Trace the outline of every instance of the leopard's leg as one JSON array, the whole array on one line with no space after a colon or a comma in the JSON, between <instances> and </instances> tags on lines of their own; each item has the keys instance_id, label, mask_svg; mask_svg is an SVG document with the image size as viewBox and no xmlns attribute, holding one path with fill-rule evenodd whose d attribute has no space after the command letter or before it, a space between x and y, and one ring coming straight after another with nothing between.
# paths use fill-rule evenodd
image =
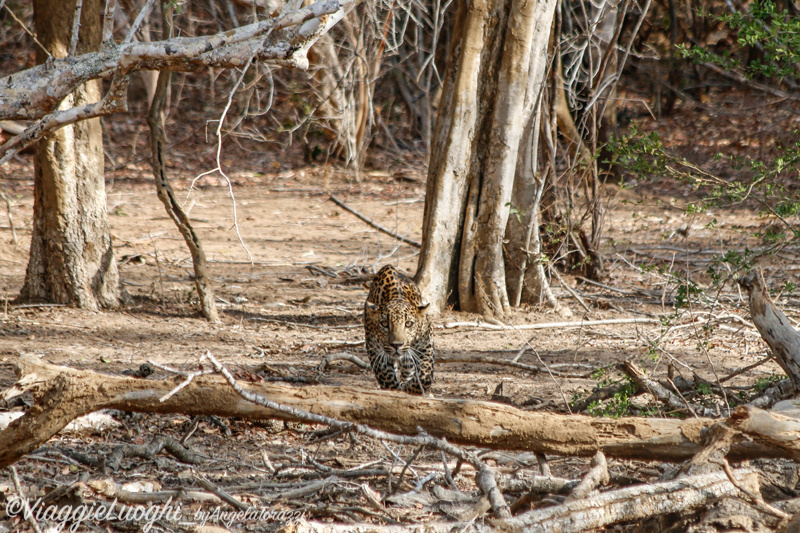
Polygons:
<instances>
[{"instance_id":1,"label":"leopard's leg","mask_svg":"<svg viewBox=\"0 0 800 533\"><path fill-rule=\"evenodd\" d=\"M396 390L400 389L401 384L397 377L394 367L394 361L389 355L378 347L370 346L368 342L367 349L371 367L380 387L383 389Z\"/></svg>"},{"instance_id":2,"label":"leopard's leg","mask_svg":"<svg viewBox=\"0 0 800 533\"><path fill-rule=\"evenodd\" d=\"M426 390L429 389L432 382L432 365L427 354L423 353L419 353L415 351L409 352L404 359L404 366L405 370L401 384L401 390L413 394L424 395Z\"/></svg>"},{"instance_id":3,"label":"leopard's leg","mask_svg":"<svg viewBox=\"0 0 800 533\"><path fill-rule=\"evenodd\" d=\"M407 352L399 356L397 362L396 367L398 378L401 383L405 383L415 378L418 372L418 370L413 353Z\"/></svg>"},{"instance_id":4,"label":"leopard's leg","mask_svg":"<svg viewBox=\"0 0 800 533\"><path fill-rule=\"evenodd\" d=\"M434 378L435 351L432 343L429 339L418 351L419 357L418 377L422 388L427 389L430 388Z\"/></svg>"}]
</instances>

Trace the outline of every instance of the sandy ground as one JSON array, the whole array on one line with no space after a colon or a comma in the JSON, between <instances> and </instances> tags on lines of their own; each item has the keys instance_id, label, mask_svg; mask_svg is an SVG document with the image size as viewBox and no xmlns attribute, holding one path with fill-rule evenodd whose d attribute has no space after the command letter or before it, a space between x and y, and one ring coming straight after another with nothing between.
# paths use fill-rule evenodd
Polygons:
<instances>
[{"instance_id":1,"label":"sandy ground","mask_svg":"<svg viewBox=\"0 0 800 533\"><path fill-rule=\"evenodd\" d=\"M197 312L189 254L147 180L117 180L108 193L108 208L121 276L134 303L123 309L100 313L57 307L17 307L10 303L23 283L32 213L31 187L18 182L13 213L20 244L13 245L7 221L0 228L0 287L6 298L0 340L3 387L11 382L10 366L20 352L35 352L55 362L112 370L135 367L147 360L190 366L207 349L235 366L261 362L288 367L299 374L312 373L325 354L346 351L364 358L363 347L351 345L363 339L360 314L367 291L357 277L390 262L413 273L418 256L415 249L373 229L329 201L331 193L374 220L418 241L421 237L424 187L417 181L400 181L378 172L356 183L343 174L303 168L267 176L233 176L238 230L228 187L216 181L181 193L210 259L211 274L223 319L217 326L206 323ZM707 378L728 373L763 356L765 347L755 333L735 320L722 320L729 330L717 328L710 335L702 329L708 313L748 315L733 285L728 285L727 297L713 307L699 303L673 320L682 326L666 335L648 357L648 348L664 331L660 325L618 325L527 330L487 331L472 327L444 328L435 331L439 355L512 358L529 340L532 347L520 359L520 363L589 365L575 368L596 368L631 357L642 361L655 375L666 370L666 363L694 368ZM673 315L672 301L678 285L670 275L650 265L702 272L712 252L724 250L762 223L758 217L748 212L731 213L715 229L706 228L708 220L721 218L720 212L689 216L662 199L624 191L616 194L608 223L609 290L563 274L565 281L585 297L589 312L554 280L556 292L574 313L572 321ZM564 398L597 385L597 379L563 379L496 366L457 363L438 365L434 395L488 399L502 381L504 394L519 404L539 397L565 411ZM326 383L375 387L372 375L343 362L319 377ZM547 309L524 307L513 312L507 323L520 325L564 321L563 317ZM475 321L480 317L448 311L434 320L439 327L455 321ZM768 365L742 377L749 380L778 371L778 366ZM784 270L784 278L797 279L797 271ZM685 250L707 250L706 255L680 253ZM698 348L699 339L707 342L708 352Z\"/></svg>"},{"instance_id":2,"label":"sandy ground","mask_svg":"<svg viewBox=\"0 0 800 533\"><path fill-rule=\"evenodd\" d=\"M14 383L13 366L20 354L33 353L55 363L113 373L136 369L148 359L191 370L207 349L241 376L288 376L299 380L376 388L372 373L342 360L319 372L321 360L332 354L350 353L365 360L361 315L366 293L361 278L389 262L413 273L418 251L369 227L328 200L331 193L375 221L415 240L421 239L424 188L419 171L413 180L376 172L355 183L345 174L310 168L265 174L233 175L238 231L228 187L220 181L204 181L188 193L188 179L176 181L209 257L211 275L223 320L209 325L197 311L189 253L145 177L116 179L108 191L108 208L120 273L133 303L121 309L97 313L66 307L18 306L11 302L23 284L32 215L32 185L26 181L9 181L18 242L15 246L7 220L0 216L0 290L5 298L0 309L0 391ZM431 394L442 397L505 401L529 409L567 412L569 402L587 395L593 388L623 379L609 365L631 358L656 377L665 377L669 368L689 379L694 372L711 381L761 359L767 348L748 321L747 307L733 284L678 311L672 306L679 284L675 275L688 272L701 281L713 254L759 244L747 236L765 222L749 211L685 215L680 203L646 193L610 190L606 245L608 274L599 287L568 274L561 275L570 292L554 279L555 294L574 312L569 320L549 309L523 307L512 312L505 322L519 326L569 321L576 325L535 330L490 330L473 326L449 327L454 322L477 322L480 317L450 310L435 318L435 342L439 358L471 358L474 362L438 363ZM28 495L35 498L59 487L111 478L118 482L155 482L159 487L181 489L194 485L189 467L162 453L150 460L125 459L120 470L109 473L67 458L71 450L102 458L121 443L145 444L158 434L180 439L198 426L187 442L204 460L194 468L216 485L261 509L290 511L321 520L416 523L445 517L435 505L420 503L414 485L443 469L437 452L390 446L375 441L342 436L312 444L317 428L305 425L116 413L122 427L80 435L62 433L41 450L16 464ZM280 491L308 487L332 475L307 461L313 455L317 465L339 469L379 466L394 469L395 476L368 476L350 481L340 478L286 502L280 499ZM612 460L608 469L620 479L654 480L664 469L663 464ZM500 474L516 475L537 470L529 453L484 455ZM768 362L725 383L738 394L748 394L746 388L781 374L779 366ZM385 497L405 460L416 457L395 499L376 513L365 500L365 487ZM488 357L512 360L528 342L519 362L569 372L580 377L565 377L480 362ZM577 477L587 469L588 458L552 458L549 463L555 475ZM766 273L772 288L797 279L796 261L769 264ZM579 321L663 317L674 327L651 324L580 325ZM469 466L455 477L456 486L476 502L480 495ZM670 415L645 394L634 399L635 413ZM275 531L281 523L271 519L240 523L231 530ZM192 512L214 512L220 505L186 502L183 516L196 525ZM26 531L24 521L0 517L0 531ZM778 297L792 320L799 315L792 293ZM0 478L0 499L15 492L8 476ZM130 524L92 523L113 530L130 530ZM92 492L87 501L103 499ZM167 377L159 370L152 379Z\"/></svg>"}]
</instances>

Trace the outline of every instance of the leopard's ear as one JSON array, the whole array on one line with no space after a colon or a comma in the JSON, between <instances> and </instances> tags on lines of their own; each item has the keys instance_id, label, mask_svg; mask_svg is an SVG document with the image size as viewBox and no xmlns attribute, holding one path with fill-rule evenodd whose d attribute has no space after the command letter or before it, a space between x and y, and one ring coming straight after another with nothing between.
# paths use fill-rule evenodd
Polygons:
<instances>
[{"instance_id":1,"label":"leopard's ear","mask_svg":"<svg viewBox=\"0 0 800 533\"><path fill-rule=\"evenodd\" d=\"M370 302L366 302L365 306L365 310L374 312L379 310L379 305Z\"/></svg>"},{"instance_id":2,"label":"leopard's ear","mask_svg":"<svg viewBox=\"0 0 800 533\"><path fill-rule=\"evenodd\" d=\"M429 307L430 303L428 302L422 302L422 304L418 306L419 311L424 311Z\"/></svg>"}]
</instances>

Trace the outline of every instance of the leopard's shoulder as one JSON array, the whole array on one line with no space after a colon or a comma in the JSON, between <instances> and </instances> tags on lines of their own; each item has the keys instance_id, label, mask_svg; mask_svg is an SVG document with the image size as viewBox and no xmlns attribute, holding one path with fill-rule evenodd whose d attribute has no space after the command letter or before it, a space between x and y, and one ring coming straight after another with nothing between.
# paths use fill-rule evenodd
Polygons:
<instances>
[{"instance_id":1,"label":"leopard's shoulder","mask_svg":"<svg viewBox=\"0 0 800 533\"><path fill-rule=\"evenodd\" d=\"M367 300L370 303L382 306L395 299L399 298L404 300L413 306L419 307L422 303L421 293L415 283L407 276L391 265L386 265L378 271L372 282Z\"/></svg>"}]
</instances>

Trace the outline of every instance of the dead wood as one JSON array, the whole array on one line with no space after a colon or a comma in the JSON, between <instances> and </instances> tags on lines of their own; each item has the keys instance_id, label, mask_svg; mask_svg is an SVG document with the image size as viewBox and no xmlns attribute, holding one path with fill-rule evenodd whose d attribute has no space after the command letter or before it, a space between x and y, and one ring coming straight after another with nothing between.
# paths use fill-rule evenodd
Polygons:
<instances>
[{"instance_id":1,"label":"dead wood","mask_svg":"<svg viewBox=\"0 0 800 533\"><path fill-rule=\"evenodd\" d=\"M284 406L397 434L419 435L419 428L435 437L445 437L449 442L495 449L521 450L566 456L591 456L598 450L611 457L676 461L687 460L704 448L702 432L717 421L709 419L686 420L629 418L600 419L583 416L524 411L507 405L482 401L420 398L398 392L327 386L297 387L271 384L244 384L243 388ZM6 393L6 398L28 390L34 394L36 402L23 417L16 420L0 433L0 468L12 464L24 455L38 448L76 417L106 408L135 412L200 414L255 419L298 419L288 413L252 404L241 397L218 376L200 376L163 401L159 399L175 389L179 379L156 381L101 374L48 364L33 356L22 356L17 365L18 383ZM736 443L731 449L732 460L762 457L795 457L795 450L782 441L766 440Z\"/></svg>"},{"instance_id":2,"label":"dead wood","mask_svg":"<svg viewBox=\"0 0 800 533\"><path fill-rule=\"evenodd\" d=\"M146 459L150 459L165 449L178 460L185 463L197 464L201 462L199 457L188 449L173 439L163 435L158 435L149 444L145 445L124 444L116 447L106 460L105 465L108 470L118 470L123 459L127 457L134 457Z\"/></svg>"},{"instance_id":3,"label":"dead wood","mask_svg":"<svg viewBox=\"0 0 800 533\"><path fill-rule=\"evenodd\" d=\"M763 409L767 409L780 402L785 398L790 397L795 391L794 386L790 379L783 379L767 389L758 397L747 403L749 406Z\"/></svg>"},{"instance_id":4,"label":"dead wood","mask_svg":"<svg viewBox=\"0 0 800 533\"><path fill-rule=\"evenodd\" d=\"M4 120L0 120L0 132L7 132L13 135L18 135L25 131L26 126L19 122L15 121Z\"/></svg>"},{"instance_id":5,"label":"dead wood","mask_svg":"<svg viewBox=\"0 0 800 533\"><path fill-rule=\"evenodd\" d=\"M239 501L225 491L217 487L203 476L196 473L194 473L193 478L197 482L204 488L215 495L228 504L241 511L246 511L252 508L251 507Z\"/></svg>"},{"instance_id":6,"label":"dead wood","mask_svg":"<svg viewBox=\"0 0 800 533\"><path fill-rule=\"evenodd\" d=\"M624 521L631 521L654 516L680 512L703 507L710 502L725 496L737 495L738 490L722 471L709 474L682 478L674 481L634 486L603 493L593 497L526 513L505 522L502 527L508 529L525 530L529 532L545 532L558 530L562 533L584 531ZM757 473L752 468L736 472L737 479L746 480L750 483L758 483Z\"/></svg>"},{"instance_id":7,"label":"dead wood","mask_svg":"<svg viewBox=\"0 0 800 533\"><path fill-rule=\"evenodd\" d=\"M660 401L664 403L671 408L677 410L683 410L687 409L691 412L693 416L712 417L719 417L720 414L718 410L711 409L698 404L691 404L681 395L676 387L674 393L656 381L647 377L644 371L631 361L625 361L619 365L619 368L635 382L640 389L648 391Z\"/></svg>"},{"instance_id":8,"label":"dead wood","mask_svg":"<svg viewBox=\"0 0 800 533\"><path fill-rule=\"evenodd\" d=\"M511 517L511 512L508 505L505 500L497 485L494 473L485 463L480 468L476 478L477 484L487 497L496 516L503 519L507 519Z\"/></svg>"},{"instance_id":9,"label":"dead wood","mask_svg":"<svg viewBox=\"0 0 800 533\"><path fill-rule=\"evenodd\" d=\"M585 411L591 405L596 402L601 402L610 398L617 394L628 386L628 382L620 382L605 387L597 388L587 397L574 403L570 407L573 413L579 413ZM639 394L641 391L637 384L634 394Z\"/></svg>"},{"instance_id":10,"label":"dead wood","mask_svg":"<svg viewBox=\"0 0 800 533\"><path fill-rule=\"evenodd\" d=\"M724 472L733 485L737 487L755 506L763 512L770 514L782 520L787 520L791 518L790 514L766 502L760 492L760 486L748 487L743 484L737 479L735 474L728 461L723 458L720 462Z\"/></svg>"},{"instance_id":11,"label":"dead wood","mask_svg":"<svg viewBox=\"0 0 800 533\"><path fill-rule=\"evenodd\" d=\"M578 321L546 323L535 324L509 325L494 324L480 321L476 322L452 322L444 324L442 328L448 329L467 326L483 329L496 330L527 330L550 329L574 327L584 327L600 325L635 324L660 324L661 320L650 318L624 318L622 319L610 319Z\"/></svg>"},{"instance_id":12,"label":"dead wood","mask_svg":"<svg viewBox=\"0 0 800 533\"><path fill-rule=\"evenodd\" d=\"M725 376L720 378L718 382L723 383L737 376L745 373L772 360L772 356L767 356L758 361L754 363L738 369Z\"/></svg>"},{"instance_id":13,"label":"dead wood","mask_svg":"<svg viewBox=\"0 0 800 533\"><path fill-rule=\"evenodd\" d=\"M800 388L800 334L792 325L784 313L776 307L768 295L763 277L759 271L752 271L739 280L739 285L748 292L751 316L756 327L764 340L770 347L778 363L791 379L795 392Z\"/></svg>"},{"instance_id":14,"label":"dead wood","mask_svg":"<svg viewBox=\"0 0 800 533\"><path fill-rule=\"evenodd\" d=\"M335 353L326 355L322 360L318 368L318 372L322 372L326 370L328 366L332 364L333 362L342 360L350 362L362 369L369 369L370 365L353 354L344 352L346 353Z\"/></svg>"},{"instance_id":15,"label":"dead wood","mask_svg":"<svg viewBox=\"0 0 800 533\"><path fill-rule=\"evenodd\" d=\"M334 195L330 195L330 200L343 209L349 212L370 226L396 239L406 243L416 248L421 248L421 243L412 239L400 235L376 223L367 217L348 206Z\"/></svg>"},{"instance_id":16,"label":"dead wood","mask_svg":"<svg viewBox=\"0 0 800 533\"><path fill-rule=\"evenodd\" d=\"M469 363L493 365L513 367L535 373L548 373L554 376L562 377L583 378L587 378L596 372L596 368L585 372L565 372L542 366L531 365L517 362L513 360L507 360L499 358L479 356L447 356L449 357L436 359L437 364L460 363Z\"/></svg>"},{"instance_id":17,"label":"dead wood","mask_svg":"<svg viewBox=\"0 0 800 533\"><path fill-rule=\"evenodd\" d=\"M739 406L733 412L727 424L734 429L751 437L758 442L774 448L781 448L786 452L786 456L800 461L800 442L797 437L800 433L800 419L775 412L767 411L750 406ZM787 404L792 403L796 400L783 403L784 412L793 416L800 414L796 409L794 411L787 409Z\"/></svg>"},{"instance_id":18,"label":"dead wood","mask_svg":"<svg viewBox=\"0 0 800 533\"><path fill-rule=\"evenodd\" d=\"M24 515L28 521L35 533L43 533L31 509L23 491L16 468L12 465L9 469L11 473L12 480L16 491L24 508Z\"/></svg>"},{"instance_id":19,"label":"dead wood","mask_svg":"<svg viewBox=\"0 0 800 533\"><path fill-rule=\"evenodd\" d=\"M708 474L686 477L677 480L645 485L639 485L602 493L594 497L532 511L506 520L493 520L490 524L433 522L425 524L425 532L448 532L468 528L482 532L497 531L558 532L565 533L586 531L625 521L634 521L656 516L684 512L705 507L721 498L739 495L739 489L732 484L724 472L719 471ZM368 532L385 533L405 531L407 526L378 526L374 524L326 524L315 522L301 521L291 525L291 531L298 533L333 533ZM758 487L758 475L754 469L742 469L734 472L735 478L748 487Z\"/></svg>"},{"instance_id":20,"label":"dead wood","mask_svg":"<svg viewBox=\"0 0 800 533\"><path fill-rule=\"evenodd\" d=\"M591 492L601 485L605 485L610 482L610 478L607 461L603 453L598 451L593 458L591 462L591 467L589 471L566 499L564 504L583 499L588 496Z\"/></svg>"},{"instance_id":21,"label":"dead wood","mask_svg":"<svg viewBox=\"0 0 800 533\"><path fill-rule=\"evenodd\" d=\"M171 500L176 500L180 499L184 502L210 502L219 504L223 501L215 495L205 492L180 489L172 490L165 490L149 492L133 492L124 489L116 482L111 478L90 480L85 483L97 493L120 502L138 505L169 502Z\"/></svg>"},{"instance_id":22,"label":"dead wood","mask_svg":"<svg viewBox=\"0 0 800 533\"><path fill-rule=\"evenodd\" d=\"M507 475L500 475L497 480L498 486L503 493L517 493L526 492L550 494L564 493L572 490L581 482L578 480L572 480L558 477L537 475L532 477L515 478Z\"/></svg>"}]
</instances>

